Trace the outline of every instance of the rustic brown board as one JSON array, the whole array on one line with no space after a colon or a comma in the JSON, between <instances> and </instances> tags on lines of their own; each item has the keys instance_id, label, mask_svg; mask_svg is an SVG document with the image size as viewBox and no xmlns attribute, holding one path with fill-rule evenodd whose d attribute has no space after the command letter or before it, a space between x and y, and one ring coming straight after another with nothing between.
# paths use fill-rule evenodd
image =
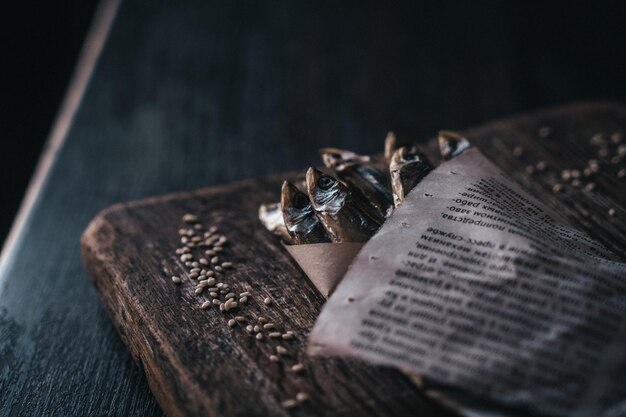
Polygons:
<instances>
[{"instance_id":1,"label":"rustic brown board","mask_svg":"<svg viewBox=\"0 0 626 417\"><path fill-rule=\"evenodd\" d=\"M280 183L284 177L293 178L294 172L263 180L249 180L226 186L164 196L113 206L96 217L85 232L82 241L83 259L105 307L121 337L145 372L152 390L168 416L281 415L405 415L440 416L451 414L426 397L399 372L372 366L353 360L308 358L303 355L306 338L324 301L279 243L257 220L258 204L277 200ZM623 258L626 245L626 178L618 179L616 173L623 163L604 163L593 180L597 187L592 192L569 186L561 193L551 192L563 169L583 169L599 149L588 142L595 133L623 133L626 128L626 107L608 103L580 103L495 122L464 132L485 154L546 203L562 212L578 227L585 230ZM175 251L179 244L178 229L183 226L181 216L188 212L198 214L205 225L216 224L229 240L224 256L236 265L223 279L237 292L249 289L253 295L249 304L233 313L220 313L216 307L204 311L198 307L207 295L197 296ZM260 315L267 317L282 329L296 331L296 341L255 340L240 325L230 329L226 322L236 315L242 315L252 322ZM306 392L311 400L287 412L280 403L298 392ZM288 348L290 354L277 363L270 362L269 357L279 343ZM525 167L545 160L548 169L540 173L528 174ZM298 362L305 364L305 373L292 373L288 367ZM513 156L513 147L522 145L526 152L521 158ZM177 287L169 280L172 274L181 276L184 282ZM544 126L551 127L551 134L544 138L537 133ZM268 307L261 300L270 296L274 302ZM610 144L609 149L613 153L618 145ZM433 141L428 149L432 156Z\"/></svg>"}]
</instances>

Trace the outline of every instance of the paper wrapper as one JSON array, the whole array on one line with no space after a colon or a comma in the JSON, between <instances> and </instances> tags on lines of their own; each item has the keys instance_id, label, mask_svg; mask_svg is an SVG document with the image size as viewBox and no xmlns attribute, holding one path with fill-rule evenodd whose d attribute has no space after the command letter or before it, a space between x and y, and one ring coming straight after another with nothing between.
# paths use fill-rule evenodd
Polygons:
<instances>
[{"instance_id":1,"label":"paper wrapper","mask_svg":"<svg viewBox=\"0 0 626 417\"><path fill-rule=\"evenodd\" d=\"M339 282L345 274L349 266L360 250L364 246L365 242L346 242L344 243L324 243L297 245L284 245L286 249L303 270L310 280L325 298L328 298Z\"/></svg>"}]
</instances>

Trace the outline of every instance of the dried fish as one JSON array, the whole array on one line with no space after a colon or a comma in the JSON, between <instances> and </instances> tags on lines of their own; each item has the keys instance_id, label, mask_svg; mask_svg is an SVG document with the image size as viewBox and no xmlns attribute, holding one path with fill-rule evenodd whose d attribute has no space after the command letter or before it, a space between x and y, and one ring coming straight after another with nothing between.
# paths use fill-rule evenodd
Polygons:
<instances>
[{"instance_id":1,"label":"dried fish","mask_svg":"<svg viewBox=\"0 0 626 417\"><path fill-rule=\"evenodd\" d=\"M382 223L379 216L370 205L363 203L360 199L355 197L345 185L332 176L326 175L314 168L309 168L306 177L309 197L332 241L337 242L361 242L366 241L378 230Z\"/></svg>"},{"instance_id":2,"label":"dried fish","mask_svg":"<svg viewBox=\"0 0 626 417\"><path fill-rule=\"evenodd\" d=\"M438 136L440 151L441 155L444 160L449 160L459 155L471 146L469 141L466 138L455 132L449 131L440 131Z\"/></svg>"},{"instance_id":3,"label":"dried fish","mask_svg":"<svg viewBox=\"0 0 626 417\"><path fill-rule=\"evenodd\" d=\"M294 185L286 181L283 184L281 192L281 203L283 219L287 230L292 239L293 243L298 244L330 242L330 240L327 233L309 199L307 195L302 192Z\"/></svg>"},{"instance_id":4,"label":"dried fish","mask_svg":"<svg viewBox=\"0 0 626 417\"><path fill-rule=\"evenodd\" d=\"M391 190L391 186L386 163L376 163L368 156L360 155L350 151L333 148L324 148L319 150L325 165L334 170L338 178L348 186L355 194L358 193L375 208L379 215L381 223L391 213L393 204L393 196Z\"/></svg>"},{"instance_id":5,"label":"dried fish","mask_svg":"<svg viewBox=\"0 0 626 417\"><path fill-rule=\"evenodd\" d=\"M259 218L265 227L271 232L281 237L290 243L291 239L284 222L280 203L271 203L269 204L262 204L259 208Z\"/></svg>"},{"instance_id":6,"label":"dried fish","mask_svg":"<svg viewBox=\"0 0 626 417\"><path fill-rule=\"evenodd\" d=\"M408 192L416 186L432 169L432 167L424 155L420 153L416 146L409 147L402 147L396 150L393 155L390 162L390 174L395 206L397 207L401 204Z\"/></svg>"}]
</instances>

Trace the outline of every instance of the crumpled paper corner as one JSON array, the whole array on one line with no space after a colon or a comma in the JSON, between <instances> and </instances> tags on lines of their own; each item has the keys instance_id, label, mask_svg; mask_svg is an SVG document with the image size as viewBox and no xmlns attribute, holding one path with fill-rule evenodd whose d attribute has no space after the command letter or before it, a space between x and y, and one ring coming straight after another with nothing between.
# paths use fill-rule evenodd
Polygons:
<instances>
[{"instance_id":1,"label":"crumpled paper corner","mask_svg":"<svg viewBox=\"0 0 626 417\"><path fill-rule=\"evenodd\" d=\"M342 243L321 243L297 245L283 245L289 253L324 297L328 298L345 274L348 268L360 250L364 246L365 242L346 242Z\"/></svg>"}]
</instances>

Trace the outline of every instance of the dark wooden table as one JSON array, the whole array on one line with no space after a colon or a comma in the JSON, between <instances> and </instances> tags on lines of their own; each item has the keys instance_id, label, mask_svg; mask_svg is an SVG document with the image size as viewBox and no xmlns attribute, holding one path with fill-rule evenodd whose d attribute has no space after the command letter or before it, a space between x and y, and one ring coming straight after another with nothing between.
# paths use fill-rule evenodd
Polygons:
<instances>
[{"instance_id":1,"label":"dark wooden table","mask_svg":"<svg viewBox=\"0 0 626 417\"><path fill-rule=\"evenodd\" d=\"M252 3L189 1L167 4L151 1L127 2L118 7L115 0L103 1L76 76L26 200L0 258L0 416L162 416L144 377L119 339L80 263L79 237L89 221L99 210L113 203L300 168L317 162L316 149L327 144L376 153L387 130L393 128L403 137L419 140L430 137L440 128L462 128L517 111L584 97L625 98L623 83L610 83L624 73L620 61L593 55L594 44L585 42L585 29L576 48L570 47L553 54L534 33L534 11L500 1L479 12L467 2L448 8L425 6L411 13L395 8L374 9L360 4L340 7L334 2L262 2ZM567 12L553 7L539 22L571 36ZM569 59L582 51L590 53L590 66L572 65ZM528 45L541 49L529 57Z\"/></svg>"}]
</instances>

